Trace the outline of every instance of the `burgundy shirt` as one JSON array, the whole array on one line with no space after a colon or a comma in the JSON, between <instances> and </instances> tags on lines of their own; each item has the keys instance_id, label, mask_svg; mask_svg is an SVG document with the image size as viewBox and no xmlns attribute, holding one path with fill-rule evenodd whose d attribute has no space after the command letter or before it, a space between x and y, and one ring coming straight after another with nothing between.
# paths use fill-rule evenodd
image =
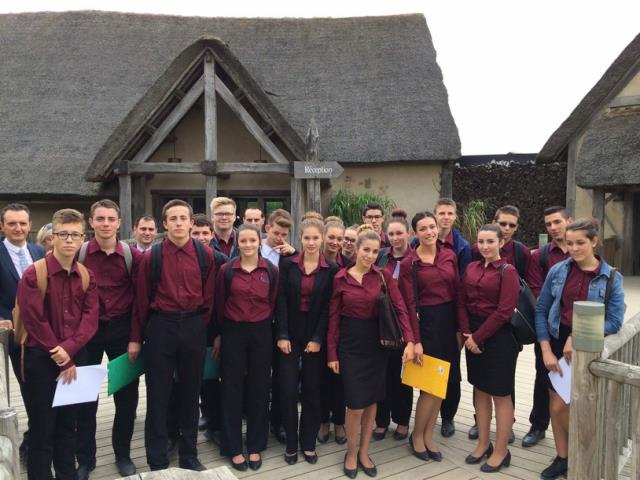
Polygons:
<instances>
[{"instance_id":1,"label":"burgundy shirt","mask_svg":"<svg viewBox=\"0 0 640 480\"><path fill-rule=\"evenodd\" d=\"M17 289L17 300L20 306L20 317L28 334L26 346L48 351L58 346L62 347L72 359L80 349L84 347L97 331L99 310L98 291L94 275L90 272L90 282L86 293L82 288L82 280L75 259L69 274L52 254L45 257L48 273L47 292L43 302L37 283L35 267L30 266L24 273ZM60 369L64 370L74 365L72 360Z\"/></svg>"},{"instance_id":2,"label":"burgundy shirt","mask_svg":"<svg viewBox=\"0 0 640 480\"><path fill-rule=\"evenodd\" d=\"M504 325L510 321L519 298L519 276L514 266L507 267L501 275L501 265L508 262L504 259L500 259L489 264L485 267L484 260L471 262L467 268L459 288L457 308L459 329L463 333L471 333L469 326L469 319L470 315L485 317L485 321L472 335L475 342L480 343L491 337Z\"/></svg>"},{"instance_id":3,"label":"burgundy shirt","mask_svg":"<svg viewBox=\"0 0 640 480\"><path fill-rule=\"evenodd\" d=\"M380 232L379 234L381 242L380 243L380 248L392 247L391 246L391 244L387 236L384 232Z\"/></svg>"},{"instance_id":4,"label":"burgundy shirt","mask_svg":"<svg viewBox=\"0 0 640 480\"><path fill-rule=\"evenodd\" d=\"M451 302L456 300L459 282L457 258L454 252L446 248L438 248L433 264L423 263L415 250L411 251L402 261L400 265L400 276L398 286L406 305L415 338L420 338L417 311L417 306L433 306ZM418 300L415 299L413 280L413 264L417 266L416 273L418 284Z\"/></svg>"},{"instance_id":5,"label":"burgundy shirt","mask_svg":"<svg viewBox=\"0 0 640 480\"><path fill-rule=\"evenodd\" d=\"M500 250L500 254L501 258L506 260L506 262L516 267L515 248L512 240L504 244L504 245ZM524 266L525 272L527 274L531 259L531 251L527 246L523 244L524 249L522 249L524 260ZM483 261L483 259L480 253L476 242L472 246L472 257L474 260Z\"/></svg>"},{"instance_id":6,"label":"burgundy shirt","mask_svg":"<svg viewBox=\"0 0 640 480\"><path fill-rule=\"evenodd\" d=\"M239 322L257 322L267 320L272 317L277 298L278 268L273 268L273 273L277 277L273 279L274 285L270 296L270 281L265 259L259 257L258 266L251 272L245 271L241 266L239 256L237 258L223 265L218 273L216 281L216 308L218 321L224 319ZM234 268L234 273L231 280L229 292L227 294L224 278L224 274L227 268Z\"/></svg>"},{"instance_id":7,"label":"burgundy shirt","mask_svg":"<svg viewBox=\"0 0 640 480\"><path fill-rule=\"evenodd\" d=\"M454 242L453 231L452 229L447 236L444 241L439 239L437 241L437 245L440 247L445 247L453 251L455 250L454 246Z\"/></svg>"},{"instance_id":8,"label":"burgundy shirt","mask_svg":"<svg viewBox=\"0 0 640 480\"><path fill-rule=\"evenodd\" d=\"M181 248L165 237L162 243L162 267L155 298L149 299L151 283L151 252L144 254L138 268L138 274L135 281L136 289L136 300L134 305L130 339L133 342L141 342L149 310L171 313L188 312L203 309L202 317L205 322L209 322L213 307L215 272L212 248L203 245L210 267L203 287L197 252L191 239Z\"/></svg>"},{"instance_id":9,"label":"burgundy shirt","mask_svg":"<svg viewBox=\"0 0 640 480\"><path fill-rule=\"evenodd\" d=\"M573 304L576 301L584 301L588 299L588 294L590 282L599 274L600 268L600 263L594 271L585 271L580 268L573 261L570 266L570 270L563 289L561 301L561 323L570 327L572 326Z\"/></svg>"},{"instance_id":10,"label":"burgundy shirt","mask_svg":"<svg viewBox=\"0 0 640 480\"><path fill-rule=\"evenodd\" d=\"M134 296L134 283L133 279L143 254L131 246L132 262L131 276L127 271L122 243L117 242L115 252L109 255L102 251L94 237L88 244L84 265L93 272L99 289L99 296L100 310L99 317L100 321L107 321L131 312Z\"/></svg>"},{"instance_id":11,"label":"burgundy shirt","mask_svg":"<svg viewBox=\"0 0 640 480\"><path fill-rule=\"evenodd\" d=\"M327 339L327 347L328 361L338 361L337 348L339 340L341 317L348 317L377 320L378 311L376 299L381 291L382 285L380 277L380 271L384 276L390 297L396 311L404 339L408 342L414 342L415 338L409 321L406 307L396 284L388 273L373 266L370 271L364 275L362 285L350 275L347 268L342 269L336 273L333 283L333 290L330 305L329 325Z\"/></svg>"},{"instance_id":12,"label":"burgundy shirt","mask_svg":"<svg viewBox=\"0 0 640 480\"><path fill-rule=\"evenodd\" d=\"M302 275L301 279L300 302L300 312L310 312L311 296L315 281L316 274L320 271L321 268L327 268L329 267L324 256L320 253L318 265L315 270L308 274L305 272L304 263L304 252L298 255L297 262L298 267L300 270Z\"/></svg>"},{"instance_id":13,"label":"burgundy shirt","mask_svg":"<svg viewBox=\"0 0 640 480\"><path fill-rule=\"evenodd\" d=\"M388 261L384 268L384 270L388 272L392 277L397 265L405 258L408 256L411 249L409 248L405 254L401 257L393 257L393 249L394 248L390 247L387 253ZM398 272L398 278L394 278L394 280L398 281L399 275L399 269Z\"/></svg>"},{"instance_id":14,"label":"burgundy shirt","mask_svg":"<svg viewBox=\"0 0 640 480\"><path fill-rule=\"evenodd\" d=\"M232 234L229 238L228 242L221 238L213 231L213 234L217 241L221 252L229 257L232 249L235 242L235 230L232 230Z\"/></svg>"},{"instance_id":15,"label":"burgundy shirt","mask_svg":"<svg viewBox=\"0 0 640 480\"><path fill-rule=\"evenodd\" d=\"M546 267L545 271L540 264L542 249L537 249L532 252L530 262L527 271L527 282L530 288L536 297L538 297L541 291L544 281L549 270L552 266L568 258L570 254L562 251L562 250L553 239L549 244L549 246L546 263Z\"/></svg>"}]
</instances>

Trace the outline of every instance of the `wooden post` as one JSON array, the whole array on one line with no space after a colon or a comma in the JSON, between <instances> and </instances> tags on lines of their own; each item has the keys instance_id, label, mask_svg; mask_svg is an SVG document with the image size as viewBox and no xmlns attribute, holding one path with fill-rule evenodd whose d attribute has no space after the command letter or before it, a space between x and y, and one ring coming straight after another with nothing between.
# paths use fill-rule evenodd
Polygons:
<instances>
[{"instance_id":1,"label":"wooden post","mask_svg":"<svg viewBox=\"0 0 640 480\"><path fill-rule=\"evenodd\" d=\"M142 176L132 177L132 221L135 222L135 220L146 213L146 177ZM130 238L132 233L131 231L127 232L121 229L120 234L120 238Z\"/></svg>"},{"instance_id":2,"label":"wooden post","mask_svg":"<svg viewBox=\"0 0 640 480\"><path fill-rule=\"evenodd\" d=\"M205 162L212 162L214 167L217 160L217 113L216 100L215 77L215 62L212 54L207 52L205 56L204 69L204 89L205 131ZM216 169L210 169L206 176L205 199L207 215L211 216L210 206L211 200L217 196L217 177L215 173L211 174Z\"/></svg>"},{"instance_id":3,"label":"wooden post","mask_svg":"<svg viewBox=\"0 0 640 480\"><path fill-rule=\"evenodd\" d=\"M604 305L596 302L575 302L573 308L573 321L572 332L573 342L571 398L569 432L569 480L589 480L598 478L599 464L597 434L598 379L589 371L589 363L599 357L604 345Z\"/></svg>"},{"instance_id":4,"label":"wooden post","mask_svg":"<svg viewBox=\"0 0 640 480\"><path fill-rule=\"evenodd\" d=\"M451 160L443 162L442 166L441 183L440 197L453 198L453 176L454 162Z\"/></svg>"},{"instance_id":5,"label":"wooden post","mask_svg":"<svg viewBox=\"0 0 640 480\"><path fill-rule=\"evenodd\" d=\"M132 230L132 181L128 169L128 161L121 161L118 167L119 193L119 204L121 212L121 222L120 231L123 238L129 238Z\"/></svg>"},{"instance_id":6,"label":"wooden post","mask_svg":"<svg viewBox=\"0 0 640 480\"><path fill-rule=\"evenodd\" d=\"M633 388L631 391L630 417L632 422L631 436L632 444L632 459L631 478L636 479L640 478L640 415L637 414L640 412L640 388Z\"/></svg>"},{"instance_id":7,"label":"wooden post","mask_svg":"<svg viewBox=\"0 0 640 480\"><path fill-rule=\"evenodd\" d=\"M566 209L575 219L576 195L575 170L577 156L577 150L576 139L574 138L569 142L567 157L567 169L566 192Z\"/></svg>"},{"instance_id":8,"label":"wooden post","mask_svg":"<svg viewBox=\"0 0 640 480\"><path fill-rule=\"evenodd\" d=\"M3 328L0 332L0 478L15 479L20 479L20 473L19 446L18 435L18 418L15 409L10 407L9 394L9 374L8 343L9 331Z\"/></svg>"},{"instance_id":9,"label":"wooden post","mask_svg":"<svg viewBox=\"0 0 640 480\"><path fill-rule=\"evenodd\" d=\"M626 191L624 194L623 211L622 254L621 273L624 275L632 275L634 266L634 248L633 241L634 219L634 193L630 191Z\"/></svg>"},{"instance_id":10,"label":"wooden post","mask_svg":"<svg viewBox=\"0 0 640 480\"><path fill-rule=\"evenodd\" d=\"M298 226L303 213L302 200L302 180L291 177L290 184L290 196L291 216L293 220L290 237L291 243L296 249L300 249Z\"/></svg>"},{"instance_id":11,"label":"wooden post","mask_svg":"<svg viewBox=\"0 0 640 480\"><path fill-rule=\"evenodd\" d=\"M593 192L592 217L598 222L599 230L598 236L600 240L597 249L599 254L603 255L604 251L605 227L605 189L594 189ZM605 259L611 264L612 259Z\"/></svg>"},{"instance_id":12,"label":"wooden post","mask_svg":"<svg viewBox=\"0 0 640 480\"><path fill-rule=\"evenodd\" d=\"M320 161L319 152L319 136L315 120L312 118L307 132L305 154L305 160L310 162L312 161ZM316 179L306 180L307 192L307 210L313 210L321 213L321 195L320 180Z\"/></svg>"}]
</instances>

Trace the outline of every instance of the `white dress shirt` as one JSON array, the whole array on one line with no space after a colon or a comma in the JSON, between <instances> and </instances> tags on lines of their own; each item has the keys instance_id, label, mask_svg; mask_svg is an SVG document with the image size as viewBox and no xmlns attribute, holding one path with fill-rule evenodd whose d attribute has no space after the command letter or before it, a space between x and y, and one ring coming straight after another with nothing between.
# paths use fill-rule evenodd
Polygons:
<instances>
[{"instance_id":1,"label":"white dress shirt","mask_svg":"<svg viewBox=\"0 0 640 480\"><path fill-rule=\"evenodd\" d=\"M262 257L270 261L274 266L278 267L279 263L280 255L279 251L275 250L266 244L266 241L262 240L260 250Z\"/></svg>"},{"instance_id":2,"label":"white dress shirt","mask_svg":"<svg viewBox=\"0 0 640 480\"><path fill-rule=\"evenodd\" d=\"M33 264L33 260L29 251L26 243L21 247L15 245L10 242L5 238L3 242L8 251L19 277L22 277L23 270L21 264L20 251L24 252L25 257L27 266Z\"/></svg>"}]
</instances>

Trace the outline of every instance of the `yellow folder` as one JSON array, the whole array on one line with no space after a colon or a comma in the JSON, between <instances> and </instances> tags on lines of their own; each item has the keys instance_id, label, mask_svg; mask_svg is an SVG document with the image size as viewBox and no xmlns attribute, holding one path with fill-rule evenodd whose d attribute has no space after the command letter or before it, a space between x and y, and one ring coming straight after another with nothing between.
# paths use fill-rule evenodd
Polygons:
<instances>
[{"instance_id":1,"label":"yellow folder","mask_svg":"<svg viewBox=\"0 0 640 480\"><path fill-rule=\"evenodd\" d=\"M416 388L440 398L445 399L447 392L447 385L450 368L450 362L426 355L423 355L423 364L419 365L413 362L409 362L404 364L402 372L402 383L409 386Z\"/></svg>"}]
</instances>

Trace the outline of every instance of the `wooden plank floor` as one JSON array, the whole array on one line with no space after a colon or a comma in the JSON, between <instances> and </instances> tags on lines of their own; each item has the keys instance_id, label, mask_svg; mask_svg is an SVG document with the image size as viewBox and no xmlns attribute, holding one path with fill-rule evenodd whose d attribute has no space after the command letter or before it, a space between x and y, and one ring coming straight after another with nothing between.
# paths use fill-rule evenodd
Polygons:
<instances>
[{"instance_id":1,"label":"wooden plank floor","mask_svg":"<svg viewBox=\"0 0 640 480\"><path fill-rule=\"evenodd\" d=\"M474 443L467 438L467 432L473 421L473 409L471 399L471 387L464 379L462 385L462 399L456 419L457 434L448 439L441 438L438 424L435 438L442 450L444 458L443 462L423 462L410 455L407 441L397 442L389 434L385 440L372 443L371 457L378 466L379 478L392 479L410 478L415 479L461 480L470 479L502 479L513 478L526 480L539 478L540 473L551 461L555 455L551 429L547 432L547 438L534 448L523 449L520 441L529 428L528 417L532 402L533 383L535 374L533 348L527 345L519 357L516 378L516 423L514 427L517 439L510 448L512 455L512 465L498 474L482 474L477 466L469 466L464 463L465 456L474 449ZM286 465L282 458L285 449L270 436L268 448L263 454L263 466L259 472L235 472L239 478L251 478L268 480L285 479L323 480L342 477L342 464L345 448L332 441L324 445L318 445L319 462L315 465L309 465L301 459L295 466ZM91 476L93 480L118 478L111 446L111 427L114 411L113 400L106 397L106 383L100 396L97 438L98 452L96 469ZM140 471L147 471L143 438L146 391L141 381L140 400L132 445L132 459ZM228 460L220 456L217 447L208 441L200 434L198 439L199 459L209 468L228 464ZM14 379L11 388L11 402L18 410L21 430L25 429L24 410L17 386ZM463 357L463 379L467 375ZM177 457L173 457L171 464L177 466Z\"/></svg>"}]
</instances>

